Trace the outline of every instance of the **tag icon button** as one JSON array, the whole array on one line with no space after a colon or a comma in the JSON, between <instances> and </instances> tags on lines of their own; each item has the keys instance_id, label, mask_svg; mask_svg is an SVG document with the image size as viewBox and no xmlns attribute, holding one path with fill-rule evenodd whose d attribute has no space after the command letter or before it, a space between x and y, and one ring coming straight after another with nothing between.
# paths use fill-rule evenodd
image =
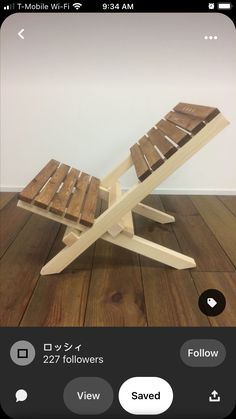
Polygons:
<instances>
[{"instance_id":1,"label":"tag icon button","mask_svg":"<svg viewBox=\"0 0 236 419\"><path fill-rule=\"evenodd\" d=\"M198 301L199 308L202 312L204 315L212 317L217 316L221 314L224 310L226 306L226 300L223 293L216 289L208 289L201 294Z\"/></svg>"},{"instance_id":2,"label":"tag icon button","mask_svg":"<svg viewBox=\"0 0 236 419\"><path fill-rule=\"evenodd\" d=\"M213 308L217 305L217 301L213 298L209 298L211 297L207 298L207 304L212 308Z\"/></svg>"}]
</instances>

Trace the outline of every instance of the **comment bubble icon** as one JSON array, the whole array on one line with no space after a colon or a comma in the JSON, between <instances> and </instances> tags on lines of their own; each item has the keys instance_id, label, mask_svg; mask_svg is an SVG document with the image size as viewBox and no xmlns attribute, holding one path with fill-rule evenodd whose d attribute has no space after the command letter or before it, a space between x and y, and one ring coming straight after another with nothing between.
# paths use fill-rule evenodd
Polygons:
<instances>
[{"instance_id":1,"label":"comment bubble icon","mask_svg":"<svg viewBox=\"0 0 236 419\"><path fill-rule=\"evenodd\" d=\"M15 395L16 399L16 402L23 402L27 399L28 395L26 391L22 389L21 389L17 390L17 391Z\"/></svg>"}]
</instances>

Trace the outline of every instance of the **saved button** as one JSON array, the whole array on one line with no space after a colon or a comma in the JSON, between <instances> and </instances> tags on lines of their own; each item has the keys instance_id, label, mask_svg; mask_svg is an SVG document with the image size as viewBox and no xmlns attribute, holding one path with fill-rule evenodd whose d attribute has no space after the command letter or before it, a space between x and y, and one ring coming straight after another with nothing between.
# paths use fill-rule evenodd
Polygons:
<instances>
[{"instance_id":1,"label":"saved button","mask_svg":"<svg viewBox=\"0 0 236 419\"><path fill-rule=\"evenodd\" d=\"M157 415L162 413L166 411L171 406L173 399L173 392L171 387L169 383L163 379L159 377L133 377L124 382L120 388L119 393L119 401L124 410L125 410L129 413L136 415Z\"/></svg>"}]
</instances>

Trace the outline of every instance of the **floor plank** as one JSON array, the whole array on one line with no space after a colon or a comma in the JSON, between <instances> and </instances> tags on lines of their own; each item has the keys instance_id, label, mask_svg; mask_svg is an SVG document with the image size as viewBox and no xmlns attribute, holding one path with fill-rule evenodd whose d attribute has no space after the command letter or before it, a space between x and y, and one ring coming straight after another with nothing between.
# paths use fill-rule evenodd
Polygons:
<instances>
[{"instance_id":1,"label":"floor plank","mask_svg":"<svg viewBox=\"0 0 236 419\"><path fill-rule=\"evenodd\" d=\"M164 203L165 209L170 212L171 207L173 208L176 204L177 212L171 214L175 216L176 222L172 224L173 229L179 242L182 252L194 258L197 264L196 271L234 271L234 267L220 245L212 232L208 227L200 215L196 213L196 207L194 211L194 206L189 197L183 197L181 196L172 198L170 195L167 199L164 195L161 199ZM166 202L169 204L166 206Z\"/></svg>"},{"instance_id":2,"label":"floor plank","mask_svg":"<svg viewBox=\"0 0 236 419\"><path fill-rule=\"evenodd\" d=\"M31 297L33 291L37 283L42 265L43 265L58 231L58 224L37 215L33 215L24 227L3 257L0 262L1 267L0 292L0 325L5 326L18 326Z\"/></svg>"},{"instance_id":3,"label":"floor plank","mask_svg":"<svg viewBox=\"0 0 236 419\"><path fill-rule=\"evenodd\" d=\"M145 290L145 295L148 319L149 326L171 326L182 327L187 326L191 327L198 326L209 326L209 322L206 316L201 313L198 307L198 299L199 297L190 274L188 271L169 270L150 268L146 267ZM141 268L144 272L145 267Z\"/></svg>"},{"instance_id":4,"label":"floor plank","mask_svg":"<svg viewBox=\"0 0 236 419\"><path fill-rule=\"evenodd\" d=\"M199 294L203 293L206 289L216 289L222 292L226 299L226 306L224 311L219 315L215 317L209 317L209 320L212 326L235 327L236 325L236 272L232 273L208 273L210 272L201 273L193 272L192 274Z\"/></svg>"},{"instance_id":5,"label":"floor plank","mask_svg":"<svg viewBox=\"0 0 236 419\"><path fill-rule=\"evenodd\" d=\"M165 209L166 212L171 213L175 216L176 214L181 215L187 216L188 215L199 215L198 211L191 201L188 196L182 195L161 195L161 200Z\"/></svg>"},{"instance_id":6,"label":"floor plank","mask_svg":"<svg viewBox=\"0 0 236 419\"><path fill-rule=\"evenodd\" d=\"M177 216L175 225L172 227L180 244L180 247L183 253L187 254L195 259L197 265L195 269L197 271L214 271L220 272L235 271L234 267L213 234L200 216Z\"/></svg>"},{"instance_id":7,"label":"floor plank","mask_svg":"<svg viewBox=\"0 0 236 419\"><path fill-rule=\"evenodd\" d=\"M0 195L0 210L14 197L15 193L13 192L1 192Z\"/></svg>"},{"instance_id":8,"label":"floor plank","mask_svg":"<svg viewBox=\"0 0 236 419\"><path fill-rule=\"evenodd\" d=\"M44 327L49 326L59 327L66 326L83 326L84 322L86 305L91 274L94 246L91 246L61 273L56 275L40 276L39 280L35 289L32 297L20 325L23 326L40 326ZM62 240L65 228L61 227L60 231L47 259L49 260L63 248Z\"/></svg>"},{"instance_id":9,"label":"floor plank","mask_svg":"<svg viewBox=\"0 0 236 419\"><path fill-rule=\"evenodd\" d=\"M141 265L148 322L148 326L209 326L208 320L197 308L198 294L189 271L178 271L145 257L140 257ZM138 215L135 215L135 227L136 233L141 235L145 238L152 240L177 251L181 251L171 225L161 225ZM143 202L162 211L164 210L160 197L152 195L145 199Z\"/></svg>"},{"instance_id":10,"label":"floor plank","mask_svg":"<svg viewBox=\"0 0 236 419\"><path fill-rule=\"evenodd\" d=\"M15 196L6 204L0 212L0 238L1 236L0 245L0 258L4 254L7 249L13 242L19 233L31 216L31 213L20 208L16 206L17 204L17 196Z\"/></svg>"},{"instance_id":11,"label":"floor plank","mask_svg":"<svg viewBox=\"0 0 236 419\"><path fill-rule=\"evenodd\" d=\"M218 196L217 198L229 209L236 218L236 196Z\"/></svg>"},{"instance_id":12,"label":"floor plank","mask_svg":"<svg viewBox=\"0 0 236 419\"><path fill-rule=\"evenodd\" d=\"M109 326L113 327L134 326L147 326L146 315L146 311L143 296L143 290L138 256L132 252L103 241L99 240L96 245L95 256L87 307L85 323L85 326Z\"/></svg>"},{"instance_id":13,"label":"floor plank","mask_svg":"<svg viewBox=\"0 0 236 419\"><path fill-rule=\"evenodd\" d=\"M236 219L234 215L229 211L221 201L214 196L191 196L192 201L207 224L210 228L222 247L236 267Z\"/></svg>"}]
</instances>

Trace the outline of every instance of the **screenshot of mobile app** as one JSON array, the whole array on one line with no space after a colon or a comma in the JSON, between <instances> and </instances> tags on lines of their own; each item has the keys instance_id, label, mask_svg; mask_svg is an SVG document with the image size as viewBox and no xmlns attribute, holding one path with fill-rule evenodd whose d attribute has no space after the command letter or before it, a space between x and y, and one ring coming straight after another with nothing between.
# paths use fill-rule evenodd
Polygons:
<instances>
[{"instance_id":1,"label":"screenshot of mobile app","mask_svg":"<svg viewBox=\"0 0 236 419\"><path fill-rule=\"evenodd\" d=\"M145 418L158 416L169 419L223 419L233 414L236 401L235 369L236 365L236 153L235 126L236 90L236 36L233 15L236 6L231 2L199 2L187 6L183 3L172 5L132 1L111 2L82 0L78 2L17 2L1 0L1 146L0 213L0 401L3 416L15 419L131 418L136 415Z\"/></svg>"}]
</instances>

